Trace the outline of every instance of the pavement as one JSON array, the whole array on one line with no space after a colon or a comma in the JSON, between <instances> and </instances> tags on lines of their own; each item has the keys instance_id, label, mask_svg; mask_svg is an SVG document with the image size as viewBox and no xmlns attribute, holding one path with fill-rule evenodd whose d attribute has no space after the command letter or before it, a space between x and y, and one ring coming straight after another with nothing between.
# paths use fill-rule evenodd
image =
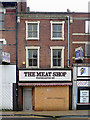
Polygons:
<instances>
[{"instance_id":1,"label":"pavement","mask_svg":"<svg viewBox=\"0 0 90 120\"><path fill-rule=\"evenodd\" d=\"M33 117L31 116L38 117L53 117L58 118L62 117L62 118L66 117L70 118L68 117L85 117L90 118L90 110L76 110L62 111L35 111L31 110L33 111L0 111L0 116L5 117L10 117L8 116L13 117L17 116L21 117L19 116L23 117L27 117L25 116L31 117L29 116Z\"/></svg>"}]
</instances>

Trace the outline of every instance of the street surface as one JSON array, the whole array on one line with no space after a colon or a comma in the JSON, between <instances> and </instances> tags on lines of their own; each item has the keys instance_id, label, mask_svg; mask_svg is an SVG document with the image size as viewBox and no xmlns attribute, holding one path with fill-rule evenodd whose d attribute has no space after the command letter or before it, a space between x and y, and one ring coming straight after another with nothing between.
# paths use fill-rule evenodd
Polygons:
<instances>
[{"instance_id":1,"label":"street surface","mask_svg":"<svg viewBox=\"0 0 90 120\"><path fill-rule=\"evenodd\" d=\"M8 117L10 118L6 117L8 118L3 118L0 120L90 120L90 118L81 118L83 117L79 118L49 118L45 117L47 118L38 117L34 118L32 117L26 118L28 117L15 117L17 118Z\"/></svg>"}]
</instances>

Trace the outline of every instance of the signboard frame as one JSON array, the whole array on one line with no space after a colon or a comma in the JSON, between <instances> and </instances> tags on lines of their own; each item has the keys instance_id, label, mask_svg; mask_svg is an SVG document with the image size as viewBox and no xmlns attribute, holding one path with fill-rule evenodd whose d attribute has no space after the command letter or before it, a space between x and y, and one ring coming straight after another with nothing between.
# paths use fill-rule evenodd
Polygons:
<instances>
[{"instance_id":1,"label":"signboard frame","mask_svg":"<svg viewBox=\"0 0 90 120\"><path fill-rule=\"evenodd\" d=\"M35 81L33 82L38 81L55 81L53 82L58 81L66 81L64 82L69 81L69 82L72 81L72 69L26 69L24 70L19 70L19 82L22 82L27 81L25 82L30 81Z\"/></svg>"}]
</instances>

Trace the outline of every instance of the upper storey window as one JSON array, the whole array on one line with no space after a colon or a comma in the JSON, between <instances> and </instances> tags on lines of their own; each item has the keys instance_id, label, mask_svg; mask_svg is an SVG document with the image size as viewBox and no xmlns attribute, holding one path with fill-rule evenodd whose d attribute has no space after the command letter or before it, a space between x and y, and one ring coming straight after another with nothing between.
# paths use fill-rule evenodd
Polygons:
<instances>
[{"instance_id":1,"label":"upper storey window","mask_svg":"<svg viewBox=\"0 0 90 120\"><path fill-rule=\"evenodd\" d=\"M88 43L89 44L85 44L85 56L90 57L90 44Z\"/></svg>"},{"instance_id":2,"label":"upper storey window","mask_svg":"<svg viewBox=\"0 0 90 120\"><path fill-rule=\"evenodd\" d=\"M85 33L90 33L90 21L85 21Z\"/></svg>"},{"instance_id":3,"label":"upper storey window","mask_svg":"<svg viewBox=\"0 0 90 120\"><path fill-rule=\"evenodd\" d=\"M30 22L26 21L26 39L29 40L29 39L32 40L34 39L39 40L39 25L40 21L33 22L35 21Z\"/></svg>"},{"instance_id":4,"label":"upper storey window","mask_svg":"<svg viewBox=\"0 0 90 120\"><path fill-rule=\"evenodd\" d=\"M65 22L64 21L58 22L53 21L49 22L51 23L51 40L64 40L64 24Z\"/></svg>"},{"instance_id":5,"label":"upper storey window","mask_svg":"<svg viewBox=\"0 0 90 120\"><path fill-rule=\"evenodd\" d=\"M40 47L38 46L30 46L28 47L27 45L26 50L26 67L29 68L39 68L39 51Z\"/></svg>"},{"instance_id":6,"label":"upper storey window","mask_svg":"<svg viewBox=\"0 0 90 120\"><path fill-rule=\"evenodd\" d=\"M63 68L64 66L64 51L65 47L63 46L52 46L51 48L50 46L51 52L51 68Z\"/></svg>"},{"instance_id":7,"label":"upper storey window","mask_svg":"<svg viewBox=\"0 0 90 120\"><path fill-rule=\"evenodd\" d=\"M4 14L0 13L0 29L1 31L4 27Z\"/></svg>"}]
</instances>

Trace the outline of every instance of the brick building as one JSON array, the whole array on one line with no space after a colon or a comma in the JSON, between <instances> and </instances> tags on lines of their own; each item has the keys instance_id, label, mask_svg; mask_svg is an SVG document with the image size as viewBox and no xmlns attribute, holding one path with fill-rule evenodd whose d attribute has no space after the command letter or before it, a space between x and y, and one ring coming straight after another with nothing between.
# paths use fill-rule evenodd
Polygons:
<instances>
[{"instance_id":1,"label":"brick building","mask_svg":"<svg viewBox=\"0 0 90 120\"><path fill-rule=\"evenodd\" d=\"M4 10L5 8L4 17L4 25L2 30L2 40L6 40L7 44L3 46L3 51L10 53L11 57L11 63L16 63L16 88L18 88L18 92L14 90L14 97L18 103L18 109L21 110L66 110L73 109L80 109L84 105L90 104L90 91L88 86L77 86L78 81L75 77L77 78L77 75L72 76L76 71L76 70L72 73L73 68L71 67L78 68L78 65L85 66L89 67L89 46L88 42L89 38L89 34L85 32L86 24L89 18L88 13L56 12L29 12L26 5L26 2L20 2L16 3L12 2L8 3L7 4L3 2ZM79 47L83 49L83 60L80 55L76 61L75 53L75 49ZM86 102L84 101L82 96L79 96L84 91L87 93ZM78 101L77 99L77 95L76 93L79 88ZM14 101L14 107L16 106L15 99ZM74 86L72 90L72 82L73 82ZM75 80L76 80L76 83L72 81ZM75 89L76 85L78 89ZM80 81L81 77L79 80Z\"/></svg>"}]
</instances>

